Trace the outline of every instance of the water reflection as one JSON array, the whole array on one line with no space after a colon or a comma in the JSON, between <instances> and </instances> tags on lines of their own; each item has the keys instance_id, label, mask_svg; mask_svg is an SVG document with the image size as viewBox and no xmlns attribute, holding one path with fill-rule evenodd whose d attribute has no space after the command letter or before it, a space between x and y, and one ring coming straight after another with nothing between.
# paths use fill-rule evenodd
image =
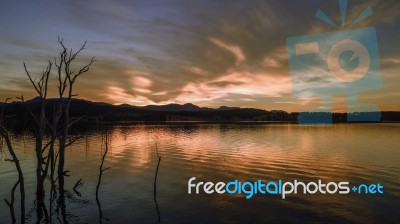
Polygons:
<instances>
[{"instance_id":1,"label":"water reflection","mask_svg":"<svg viewBox=\"0 0 400 224\"><path fill-rule=\"evenodd\" d=\"M24 170L27 193L26 200L35 204L28 204L27 223L119 223L148 222L174 223L179 222L202 223L212 222L227 223L246 223L256 220L263 222L367 222L383 220L389 222L398 221L399 215L395 209L400 201L400 153L397 148L400 143L398 136L400 124L380 124L334 125L330 127L310 127L291 125L226 125L191 124L187 125L140 125L111 127L90 133L66 151L67 162L65 170L70 170L70 177L66 177L64 185L52 188L48 183L46 198L41 205L34 195L35 175L32 168L35 164L34 153L27 149L32 143L28 135L13 138ZM365 182L369 183L378 182L385 186L385 194L381 196L358 197L354 195L344 196L314 195L310 196L292 195L285 201L273 196L256 196L250 200L245 200L243 195L187 195L187 180L194 176L203 181L226 181L237 179L244 181L285 179L289 181L296 179L306 181L321 179L325 181L349 181L356 184ZM0 162L0 195L6 197L14 186L15 170L9 163ZM0 208L0 223L7 223L11 221L9 211ZM85 183L79 187L78 193L73 193L78 179ZM2 158L10 158L5 153Z\"/></svg>"}]
</instances>

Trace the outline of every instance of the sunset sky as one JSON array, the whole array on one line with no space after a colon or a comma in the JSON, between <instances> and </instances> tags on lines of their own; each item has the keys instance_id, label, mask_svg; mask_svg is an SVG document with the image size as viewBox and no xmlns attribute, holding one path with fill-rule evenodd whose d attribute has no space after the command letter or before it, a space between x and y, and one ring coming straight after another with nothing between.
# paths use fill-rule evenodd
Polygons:
<instances>
[{"instance_id":1,"label":"sunset sky","mask_svg":"<svg viewBox=\"0 0 400 224\"><path fill-rule=\"evenodd\" d=\"M136 1L114 1L100 0L78 1L17 1L5 0L0 2L0 94L2 98L24 95L26 99L34 96L21 63L26 62L32 73L39 74L46 65L47 60L52 60L60 51L56 36L62 36L67 46L76 49L87 40L87 48L79 59L79 63L86 63L93 55L97 58L90 71L79 80L76 89L79 98L116 104L146 105L150 104L193 103L200 106L217 107L221 105L297 111L319 104L318 98L300 99L293 97L286 42L287 37L336 31L343 28L335 28L319 20L314 15L319 8L340 25L339 1L313 0L299 0L231 1L213 0L191 1L180 0ZM363 101L375 104L382 110L400 110L400 0L377 0L371 1L349 0L346 23L351 23L368 5L373 9L373 15L356 25L352 29L373 26L377 32L383 83L383 88L360 93L359 98ZM334 95L335 111L346 110L345 95ZM50 86L55 93L56 84Z\"/></svg>"}]
</instances>

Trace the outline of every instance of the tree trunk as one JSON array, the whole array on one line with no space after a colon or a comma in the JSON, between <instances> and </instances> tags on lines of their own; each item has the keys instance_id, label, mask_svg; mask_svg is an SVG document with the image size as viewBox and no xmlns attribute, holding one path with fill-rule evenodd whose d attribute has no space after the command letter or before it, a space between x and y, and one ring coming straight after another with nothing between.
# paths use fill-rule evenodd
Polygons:
<instances>
[{"instance_id":1,"label":"tree trunk","mask_svg":"<svg viewBox=\"0 0 400 224\"><path fill-rule=\"evenodd\" d=\"M24 178L21 166L17 156L16 157L15 151L14 151L9 137L7 133L3 133L2 136L3 136L5 140L10 153L12 157L18 173L18 179L20 191L20 201L21 219L21 223L25 223L25 193L24 182ZM14 197L12 194L12 198ZM5 131L4 128L3 131Z\"/></svg>"}]
</instances>

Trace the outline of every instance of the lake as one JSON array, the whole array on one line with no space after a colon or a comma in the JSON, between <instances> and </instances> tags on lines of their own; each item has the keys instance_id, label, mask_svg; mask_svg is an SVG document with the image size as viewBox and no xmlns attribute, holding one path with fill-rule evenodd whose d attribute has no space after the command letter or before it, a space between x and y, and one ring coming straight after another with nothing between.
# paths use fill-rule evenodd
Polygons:
<instances>
[{"instance_id":1,"label":"lake","mask_svg":"<svg viewBox=\"0 0 400 224\"><path fill-rule=\"evenodd\" d=\"M203 223L322 222L394 223L400 221L400 146L400 124L337 124L330 126L301 126L293 124L206 124L186 123L180 124L129 125L115 126L110 129L110 145L104 161L103 169L111 167L103 171L97 204L95 195L99 176L99 169L104 151L103 135L99 132L91 132L71 146L66 152L66 169L70 171L70 176L66 178L66 217L69 223L169 223ZM256 195L249 199L242 194L188 194L188 180L192 177L196 177L197 181L228 182L237 179L241 181L274 181L280 179L287 181L297 180L306 182L320 180L327 182L347 181L353 184L369 184L380 183L384 188L384 194L375 194L361 195L351 192L345 195L335 194L290 194L284 200L278 195ZM33 139L27 134L13 136L13 142L22 165L25 176L27 223L36 223L35 196L35 160ZM11 190L17 178L14 164L6 161L10 156L3 145L0 163L0 197L9 199ZM48 190L46 193L46 201L49 213L54 223L60 223L60 214L57 203L50 209ZM2 199L0 205L0 223L11 223L9 209ZM158 161L157 150L161 158L157 178L156 196L154 199L154 181ZM81 177L84 183L78 190L80 196L72 190L75 184ZM18 206L19 194L16 200L17 221L19 212Z\"/></svg>"}]
</instances>

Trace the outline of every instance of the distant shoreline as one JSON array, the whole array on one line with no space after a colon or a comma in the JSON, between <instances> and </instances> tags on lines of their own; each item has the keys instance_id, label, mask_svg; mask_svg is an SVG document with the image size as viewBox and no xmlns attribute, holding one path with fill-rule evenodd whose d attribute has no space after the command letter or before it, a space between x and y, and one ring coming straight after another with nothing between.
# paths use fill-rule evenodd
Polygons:
<instances>
[{"instance_id":1,"label":"distant shoreline","mask_svg":"<svg viewBox=\"0 0 400 224\"><path fill-rule=\"evenodd\" d=\"M298 124L299 112L288 112L281 110L265 110L253 108L248 108L230 107L222 106L216 109L210 108L199 107L193 104L172 104L160 106L154 106L139 107L124 105L117 106L99 102L95 102L79 99L72 99L70 109L70 117L83 117L82 121L76 124L78 129L84 129L92 126L103 125L152 124L254 124ZM7 126L22 129L29 128L34 122L31 118L28 111L30 110L34 113L38 113L40 108L41 99L35 98L24 103L18 102L13 102L5 104L0 104L0 108L5 107L5 114L7 118ZM344 123L349 124L372 123L400 123L400 112L394 111L381 111L380 114L380 120L375 122L368 121L364 122L354 121L348 122L348 113L315 112L315 115L311 114L307 116L324 117L332 117L326 121L322 120L321 124L335 124ZM56 99L48 99L46 103L46 109L47 119L51 121L55 106L59 101ZM352 119L355 120L363 120L362 117L368 117L368 113L377 113L375 112L360 112L351 114L353 118L358 116L362 119ZM311 125L320 123L310 121Z\"/></svg>"},{"instance_id":2,"label":"distant shoreline","mask_svg":"<svg viewBox=\"0 0 400 224\"><path fill-rule=\"evenodd\" d=\"M104 122L96 124L98 125L103 125L101 124L108 125L168 125L172 124L172 125L176 124L178 125L182 124L186 125L195 124L250 124L248 125L255 124L271 124L269 125L278 124L299 124L297 121L228 121L224 122L218 121L127 121L125 122L122 121L118 122ZM382 121L378 122L334 122L330 124L329 123L325 124L321 123L322 124L300 124L302 125L324 125L347 124L399 124L400 122L400 121Z\"/></svg>"}]
</instances>

